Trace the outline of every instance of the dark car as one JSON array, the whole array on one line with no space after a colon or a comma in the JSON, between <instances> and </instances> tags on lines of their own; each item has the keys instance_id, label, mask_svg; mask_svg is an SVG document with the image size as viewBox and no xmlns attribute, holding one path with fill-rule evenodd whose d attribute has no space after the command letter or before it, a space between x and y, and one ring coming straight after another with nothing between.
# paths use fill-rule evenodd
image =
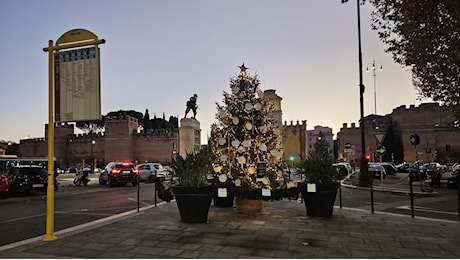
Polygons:
<instances>
[{"instance_id":1,"label":"dark car","mask_svg":"<svg viewBox=\"0 0 460 260\"><path fill-rule=\"evenodd\" d=\"M111 167L107 167L101 174L100 179L103 180L106 178L107 182L106 182L109 187L113 187L117 184L121 184L132 183L133 186L136 186L138 183L138 170L133 163L121 162L115 162Z\"/></svg>"},{"instance_id":2,"label":"dark car","mask_svg":"<svg viewBox=\"0 0 460 260\"><path fill-rule=\"evenodd\" d=\"M17 195L28 194L32 191L40 191L46 193L47 189L48 181L48 171L44 168L40 166L32 165L21 165L10 169L9 178L9 191L11 195ZM56 181L54 183L54 190L58 189L57 188Z\"/></svg>"}]
</instances>

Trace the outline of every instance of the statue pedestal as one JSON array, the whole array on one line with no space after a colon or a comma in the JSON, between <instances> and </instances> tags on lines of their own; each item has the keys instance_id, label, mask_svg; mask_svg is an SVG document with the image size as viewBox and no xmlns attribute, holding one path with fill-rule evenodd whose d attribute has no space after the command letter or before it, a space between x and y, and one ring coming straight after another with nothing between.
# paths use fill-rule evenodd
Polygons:
<instances>
[{"instance_id":1,"label":"statue pedestal","mask_svg":"<svg viewBox=\"0 0 460 260\"><path fill-rule=\"evenodd\" d=\"M189 153L194 152L198 152L201 148L201 135L200 122L195 119L191 118L183 118L180 120L179 137L179 154L183 157L185 157L187 152Z\"/></svg>"}]
</instances>

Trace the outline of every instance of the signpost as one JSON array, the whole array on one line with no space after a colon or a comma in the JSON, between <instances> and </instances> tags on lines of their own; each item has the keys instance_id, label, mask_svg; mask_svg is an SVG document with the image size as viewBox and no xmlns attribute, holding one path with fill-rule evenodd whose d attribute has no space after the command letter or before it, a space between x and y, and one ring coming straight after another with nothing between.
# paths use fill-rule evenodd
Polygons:
<instances>
[{"instance_id":1,"label":"signpost","mask_svg":"<svg viewBox=\"0 0 460 260\"><path fill-rule=\"evenodd\" d=\"M378 143L378 144L382 144L386 134L384 133L375 133L374 135Z\"/></svg>"},{"instance_id":2,"label":"signpost","mask_svg":"<svg viewBox=\"0 0 460 260\"><path fill-rule=\"evenodd\" d=\"M411 134L409 138L411 144L414 145L416 157L416 165L417 165L416 169L418 173L419 177L420 184L421 190L422 191L423 191L422 182L421 174L418 165L418 159L417 146L420 142L420 136L419 138L418 134Z\"/></svg>"},{"instance_id":3,"label":"signpost","mask_svg":"<svg viewBox=\"0 0 460 260\"><path fill-rule=\"evenodd\" d=\"M48 53L49 84L48 89L48 169L47 203L46 218L46 234L43 240L48 241L57 240L54 235L54 127L55 119L61 122L83 120L81 121L100 119L100 107L99 64L98 45L105 43L105 40L99 38L93 33L84 29L73 29L63 34L54 45L52 40L49 40L48 47L43 48L43 51ZM80 99L84 102L79 102L77 106L72 105L74 98ZM63 56L59 55L59 51L66 49L74 49L67 52L62 52ZM89 106L91 111L96 110L87 114L85 106ZM75 48L90 46L92 47L79 50ZM84 111L82 116L79 115L81 109ZM55 111L60 113L55 115L56 118L53 117ZM62 111L66 114L61 119ZM68 61L69 64L60 64ZM57 89L53 88L56 82ZM53 109L56 104L56 110Z\"/></svg>"},{"instance_id":4,"label":"signpost","mask_svg":"<svg viewBox=\"0 0 460 260\"><path fill-rule=\"evenodd\" d=\"M385 146L381 145L378 145L376 149L376 153L379 157L380 155L380 163L381 161L381 157L385 155L386 154L386 150Z\"/></svg>"}]
</instances>

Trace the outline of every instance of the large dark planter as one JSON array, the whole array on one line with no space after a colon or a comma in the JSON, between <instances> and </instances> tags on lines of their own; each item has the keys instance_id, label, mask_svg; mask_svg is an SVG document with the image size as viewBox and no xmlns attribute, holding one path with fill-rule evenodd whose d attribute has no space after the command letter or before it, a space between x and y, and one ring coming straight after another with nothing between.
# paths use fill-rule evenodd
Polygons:
<instances>
[{"instance_id":1,"label":"large dark planter","mask_svg":"<svg viewBox=\"0 0 460 260\"><path fill-rule=\"evenodd\" d=\"M332 216L333 210L334 205L338 188L340 185L339 181L334 183L322 184L316 184L316 192L307 192L307 187L306 183L301 183L301 192L304 199L307 213L308 216L328 217Z\"/></svg>"},{"instance_id":2,"label":"large dark planter","mask_svg":"<svg viewBox=\"0 0 460 260\"><path fill-rule=\"evenodd\" d=\"M190 223L207 223L208 219L208 214L212 198L212 186L200 187L189 187L173 186L172 189L179 211L181 219L181 222Z\"/></svg>"},{"instance_id":3,"label":"large dark planter","mask_svg":"<svg viewBox=\"0 0 460 260\"><path fill-rule=\"evenodd\" d=\"M214 187L213 196L213 205L219 207L233 207L234 200L234 196L232 195L227 194L227 197L219 197L218 194L218 188L216 187Z\"/></svg>"}]
</instances>

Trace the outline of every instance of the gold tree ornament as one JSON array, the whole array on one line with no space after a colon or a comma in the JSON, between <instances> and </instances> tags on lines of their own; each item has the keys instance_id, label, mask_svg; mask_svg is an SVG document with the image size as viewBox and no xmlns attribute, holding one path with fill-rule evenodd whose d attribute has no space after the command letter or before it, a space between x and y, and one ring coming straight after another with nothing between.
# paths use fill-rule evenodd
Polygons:
<instances>
[{"instance_id":1,"label":"gold tree ornament","mask_svg":"<svg viewBox=\"0 0 460 260\"><path fill-rule=\"evenodd\" d=\"M219 178L219 181L223 183L227 181L227 179L228 179L226 174L220 174L218 180Z\"/></svg>"},{"instance_id":2,"label":"gold tree ornament","mask_svg":"<svg viewBox=\"0 0 460 260\"><path fill-rule=\"evenodd\" d=\"M246 103L245 106L246 111L251 111L253 109L253 105L250 103Z\"/></svg>"},{"instance_id":3,"label":"gold tree ornament","mask_svg":"<svg viewBox=\"0 0 460 260\"><path fill-rule=\"evenodd\" d=\"M236 179L234 182L235 186L237 187L241 187L241 179Z\"/></svg>"},{"instance_id":4,"label":"gold tree ornament","mask_svg":"<svg viewBox=\"0 0 460 260\"><path fill-rule=\"evenodd\" d=\"M259 131L263 133L267 133L267 127L265 126L260 126L259 129Z\"/></svg>"},{"instance_id":5,"label":"gold tree ornament","mask_svg":"<svg viewBox=\"0 0 460 260\"><path fill-rule=\"evenodd\" d=\"M219 115L220 119L222 119L226 117L227 113L224 109L220 109L219 111Z\"/></svg>"},{"instance_id":6,"label":"gold tree ornament","mask_svg":"<svg viewBox=\"0 0 460 260\"><path fill-rule=\"evenodd\" d=\"M261 99L265 98L264 97L264 92L259 89L260 90L257 90L258 97Z\"/></svg>"},{"instance_id":7,"label":"gold tree ornament","mask_svg":"<svg viewBox=\"0 0 460 260\"><path fill-rule=\"evenodd\" d=\"M247 148L251 147L251 140L247 140L243 141L242 145Z\"/></svg>"},{"instance_id":8,"label":"gold tree ornament","mask_svg":"<svg viewBox=\"0 0 460 260\"><path fill-rule=\"evenodd\" d=\"M222 137L221 138L220 137L218 141L219 145L221 145L222 146L226 144L226 139Z\"/></svg>"},{"instance_id":9,"label":"gold tree ornament","mask_svg":"<svg viewBox=\"0 0 460 260\"><path fill-rule=\"evenodd\" d=\"M213 172L220 173L223 167L220 165L216 165L218 166L214 166L213 170L215 171Z\"/></svg>"},{"instance_id":10,"label":"gold tree ornament","mask_svg":"<svg viewBox=\"0 0 460 260\"><path fill-rule=\"evenodd\" d=\"M265 144L261 144L259 147L260 150L264 152L267 151L267 146Z\"/></svg>"},{"instance_id":11,"label":"gold tree ornament","mask_svg":"<svg viewBox=\"0 0 460 260\"><path fill-rule=\"evenodd\" d=\"M251 130L253 127L251 123L249 122L248 121L245 125L245 127L247 130Z\"/></svg>"},{"instance_id":12,"label":"gold tree ornament","mask_svg":"<svg viewBox=\"0 0 460 260\"><path fill-rule=\"evenodd\" d=\"M245 164L246 162L246 158L243 156L239 156L238 159L238 163L241 164Z\"/></svg>"}]
</instances>

